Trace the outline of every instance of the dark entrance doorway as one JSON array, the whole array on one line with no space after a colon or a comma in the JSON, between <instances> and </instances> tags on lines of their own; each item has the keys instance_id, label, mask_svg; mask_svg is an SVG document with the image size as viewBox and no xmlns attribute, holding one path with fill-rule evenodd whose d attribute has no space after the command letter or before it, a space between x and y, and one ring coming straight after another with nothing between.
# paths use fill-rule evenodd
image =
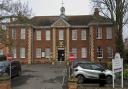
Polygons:
<instances>
[{"instance_id":1,"label":"dark entrance doorway","mask_svg":"<svg viewBox=\"0 0 128 89\"><path fill-rule=\"evenodd\" d=\"M64 52L64 50L60 49L62 50L58 50L58 61L64 61L65 57Z\"/></svg>"}]
</instances>

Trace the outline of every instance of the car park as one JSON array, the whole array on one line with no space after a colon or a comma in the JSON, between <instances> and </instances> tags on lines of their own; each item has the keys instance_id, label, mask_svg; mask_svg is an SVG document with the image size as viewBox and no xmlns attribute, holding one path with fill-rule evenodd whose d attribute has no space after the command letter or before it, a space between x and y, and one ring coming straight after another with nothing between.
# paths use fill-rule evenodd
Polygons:
<instances>
[{"instance_id":1,"label":"car park","mask_svg":"<svg viewBox=\"0 0 128 89\"><path fill-rule=\"evenodd\" d=\"M19 61L13 60L12 61L8 62L10 61L0 61L0 76L4 75L2 74L7 74L12 77L21 75L21 65ZM10 73L10 67L11 69L11 76Z\"/></svg>"},{"instance_id":2,"label":"car park","mask_svg":"<svg viewBox=\"0 0 128 89\"><path fill-rule=\"evenodd\" d=\"M112 79L113 73L111 70L106 69L100 64L93 63L89 62L85 62L81 63L83 62L78 62L74 68L73 67L73 72L74 76L78 78L78 83L82 83L86 80L88 79L93 80L99 80L99 76L101 73L105 74L106 83L110 83L108 84L112 83Z\"/></svg>"}]
</instances>

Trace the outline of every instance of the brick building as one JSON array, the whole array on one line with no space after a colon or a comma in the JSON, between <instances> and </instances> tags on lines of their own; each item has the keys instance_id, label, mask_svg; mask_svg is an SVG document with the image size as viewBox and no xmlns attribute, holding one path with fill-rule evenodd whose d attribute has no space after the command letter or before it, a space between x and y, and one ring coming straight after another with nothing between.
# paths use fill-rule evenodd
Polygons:
<instances>
[{"instance_id":1,"label":"brick building","mask_svg":"<svg viewBox=\"0 0 128 89\"><path fill-rule=\"evenodd\" d=\"M12 51L13 53L13 57L22 62L44 62L53 60L57 62L62 61L67 62L70 54L74 54L75 58L79 59L80 60L89 60L98 62L100 61L102 62L111 61L115 52L115 33L113 29L112 28L112 24L108 19L104 17L99 15L99 12L97 8L95 9L94 14L90 15L86 15L68 16L65 15L65 8L61 6L60 12L61 10L60 16L36 16L32 18L28 21L24 23L19 23L13 24L13 23L9 25L9 35L14 41L14 46Z\"/></svg>"}]
</instances>

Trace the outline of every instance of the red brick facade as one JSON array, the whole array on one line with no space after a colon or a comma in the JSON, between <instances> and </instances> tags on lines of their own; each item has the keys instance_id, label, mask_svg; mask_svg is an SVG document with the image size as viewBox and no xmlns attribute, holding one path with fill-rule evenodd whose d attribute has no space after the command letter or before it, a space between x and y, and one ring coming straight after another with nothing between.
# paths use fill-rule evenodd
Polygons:
<instances>
[{"instance_id":1,"label":"red brick facade","mask_svg":"<svg viewBox=\"0 0 128 89\"><path fill-rule=\"evenodd\" d=\"M100 17L103 19L100 21L98 21L94 19L95 15L86 15L82 16L67 16L63 17L59 16L36 16L31 19L30 18L31 24L27 25L20 24L16 25L12 24L8 27L10 27L9 32L11 38L12 34L12 29L15 28L16 30L16 38L14 42L16 49L16 59L17 59L23 62L36 62L42 61L40 62L49 61L55 60L57 62L59 58L59 55L62 51L64 54L64 60L62 61L67 61L69 57L69 55L72 51L73 48L76 48L77 52L76 51L77 57L77 59L89 60L98 62L102 60L103 62L110 61L113 57L114 52L115 54L115 33L113 29L112 32L112 36L111 40L106 38L107 34L107 30L106 32L107 27L111 27L112 29L112 24L108 19L106 22L106 18ZM50 50L49 58L43 57L37 58L38 53L36 53L37 48L41 48L41 53L47 49L45 48L49 48ZM102 36L101 40L96 38L97 30L97 23L99 28L100 26L102 29L102 33L101 31ZM99 59L97 56L97 48L100 47L101 47L103 52L103 57ZM23 40L20 39L21 28L25 28L25 37L27 37ZM20 48L25 48L25 58L20 58ZM84 58L81 57L82 53L81 49L83 48L85 48L87 49L86 54L87 56L88 57ZM81 38L82 30L86 30L86 40L81 40ZM63 30L64 38L64 40L59 40L59 31L62 30ZM111 47L112 49L112 58L108 57L108 54L107 47ZM36 31L41 31L41 40L37 40L36 37ZM77 40L73 40L72 37L73 32L71 31L76 30L77 34ZM50 40L46 40L46 31L49 30L50 32ZM30 35L31 37L31 38L29 37ZM31 49L31 53L30 51Z\"/></svg>"}]
</instances>

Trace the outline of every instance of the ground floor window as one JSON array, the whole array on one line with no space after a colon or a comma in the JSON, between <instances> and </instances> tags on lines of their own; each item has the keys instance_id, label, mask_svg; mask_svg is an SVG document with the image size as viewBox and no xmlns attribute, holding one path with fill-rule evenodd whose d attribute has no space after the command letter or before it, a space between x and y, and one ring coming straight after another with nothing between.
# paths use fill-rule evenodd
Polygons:
<instances>
[{"instance_id":1,"label":"ground floor window","mask_svg":"<svg viewBox=\"0 0 128 89\"><path fill-rule=\"evenodd\" d=\"M3 55L3 51L4 50L0 49L0 55Z\"/></svg>"},{"instance_id":2,"label":"ground floor window","mask_svg":"<svg viewBox=\"0 0 128 89\"><path fill-rule=\"evenodd\" d=\"M13 50L12 48L13 58L16 58L16 48L13 48Z\"/></svg>"},{"instance_id":3,"label":"ground floor window","mask_svg":"<svg viewBox=\"0 0 128 89\"><path fill-rule=\"evenodd\" d=\"M41 48L36 48L36 58L41 58Z\"/></svg>"},{"instance_id":4,"label":"ground floor window","mask_svg":"<svg viewBox=\"0 0 128 89\"><path fill-rule=\"evenodd\" d=\"M97 50L97 58L103 58L103 49L100 47L98 47Z\"/></svg>"},{"instance_id":5,"label":"ground floor window","mask_svg":"<svg viewBox=\"0 0 128 89\"><path fill-rule=\"evenodd\" d=\"M113 58L113 51L112 47L107 47L107 50L108 58Z\"/></svg>"},{"instance_id":6,"label":"ground floor window","mask_svg":"<svg viewBox=\"0 0 128 89\"><path fill-rule=\"evenodd\" d=\"M46 48L45 51L46 54L45 55L46 58L50 58L51 49L50 48Z\"/></svg>"},{"instance_id":7,"label":"ground floor window","mask_svg":"<svg viewBox=\"0 0 128 89\"><path fill-rule=\"evenodd\" d=\"M72 48L72 53L73 53L75 58L77 58L77 48Z\"/></svg>"},{"instance_id":8,"label":"ground floor window","mask_svg":"<svg viewBox=\"0 0 128 89\"><path fill-rule=\"evenodd\" d=\"M81 48L81 58L87 58L87 48Z\"/></svg>"},{"instance_id":9,"label":"ground floor window","mask_svg":"<svg viewBox=\"0 0 128 89\"><path fill-rule=\"evenodd\" d=\"M20 58L25 58L25 48L20 48Z\"/></svg>"}]
</instances>

